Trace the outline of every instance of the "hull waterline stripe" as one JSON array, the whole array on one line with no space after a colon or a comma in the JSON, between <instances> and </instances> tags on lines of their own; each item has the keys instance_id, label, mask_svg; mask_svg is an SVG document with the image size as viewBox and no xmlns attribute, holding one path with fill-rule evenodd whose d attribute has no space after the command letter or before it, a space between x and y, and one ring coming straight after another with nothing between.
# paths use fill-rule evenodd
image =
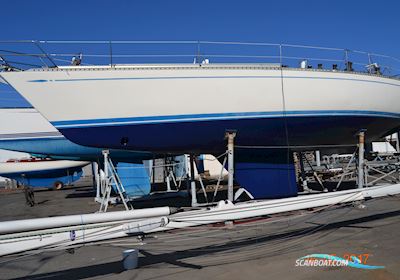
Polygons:
<instances>
[{"instance_id":1,"label":"hull waterline stripe","mask_svg":"<svg viewBox=\"0 0 400 280\"><path fill-rule=\"evenodd\" d=\"M0 138L29 138L48 137L63 137L63 136L60 132L56 131L52 132L34 132L8 133L0 133Z\"/></svg>"},{"instance_id":2,"label":"hull waterline stripe","mask_svg":"<svg viewBox=\"0 0 400 280\"><path fill-rule=\"evenodd\" d=\"M345 116L352 116L357 117L362 116L366 117L371 116L375 117L400 118L400 114L387 112L367 111L341 110L335 111L327 110L325 111L294 111L256 112L223 113L209 114L199 114L183 115L161 116L136 117L122 118L98 119L79 120L59 121L50 122L56 127L61 128L93 127L96 126L132 125L167 123L184 122L213 121L218 120L230 120L249 119L270 118L293 117L304 117Z\"/></svg>"},{"instance_id":3,"label":"hull waterline stripe","mask_svg":"<svg viewBox=\"0 0 400 280\"><path fill-rule=\"evenodd\" d=\"M279 74L274 76L190 76L170 77L166 76L160 77L134 77L100 78L94 78L62 79L47 79L30 80L27 82L35 83L58 82L71 82L94 81L111 81L134 80L165 80L188 79L255 79L259 78L264 79L268 79L272 78L279 79L282 77ZM332 80L354 81L363 82L374 83L390 85L400 87L400 83L392 83L379 81L359 79L347 78L325 77L315 77L293 76L284 76L283 79L309 79Z\"/></svg>"},{"instance_id":4,"label":"hull waterline stripe","mask_svg":"<svg viewBox=\"0 0 400 280\"><path fill-rule=\"evenodd\" d=\"M0 134L0 141L8 141L25 140L46 140L63 139L64 141L65 137L63 136L50 136L44 137L46 136L40 137L41 136L37 137L33 136L29 137L2 137Z\"/></svg>"}]
</instances>

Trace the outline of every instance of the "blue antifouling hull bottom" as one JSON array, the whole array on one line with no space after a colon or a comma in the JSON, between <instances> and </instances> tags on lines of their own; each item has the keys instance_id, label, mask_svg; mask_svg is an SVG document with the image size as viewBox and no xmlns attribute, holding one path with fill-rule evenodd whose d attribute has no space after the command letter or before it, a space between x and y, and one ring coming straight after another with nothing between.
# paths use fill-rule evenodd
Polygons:
<instances>
[{"instance_id":1,"label":"blue antifouling hull bottom","mask_svg":"<svg viewBox=\"0 0 400 280\"><path fill-rule=\"evenodd\" d=\"M118 162L117 167L117 172L124 187L126 192L126 195L130 198L142 197L149 194L151 189L149 176L147 173L145 168L143 164L138 164Z\"/></svg>"},{"instance_id":2,"label":"blue antifouling hull bottom","mask_svg":"<svg viewBox=\"0 0 400 280\"><path fill-rule=\"evenodd\" d=\"M235 179L239 184L253 195L255 199L276 198L290 197L297 196L298 191L296 182L296 178L294 164L274 163L244 163L238 162L235 166Z\"/></svg>"},{"instance_id":3,"label":"blue antifouling hull bottom","mask_svg":"<svg viewBox=\"0 0 400 280\"><path fill-rule=\"evenodd\" d=\"M25 186L34 187L53 188L56 182L60 182L65 185L72 183L80 179L83 173L81 168L70 172L73 174L63 176L58 172L52 174L50 171L49 173L43 172L34 174L34 173L29 174L5 176L5 177L16 180L20 184ZM69 171L65 171L66 174Z\"/></svg>"}]
</instances>

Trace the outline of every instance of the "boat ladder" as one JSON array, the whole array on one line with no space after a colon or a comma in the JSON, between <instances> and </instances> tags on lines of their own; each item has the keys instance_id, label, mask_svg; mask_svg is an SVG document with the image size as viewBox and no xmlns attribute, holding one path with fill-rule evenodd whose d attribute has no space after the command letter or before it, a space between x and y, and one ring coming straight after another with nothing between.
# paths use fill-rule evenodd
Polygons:
<instances>
[{"instance_id":1,"label":"boat ladder","mask_svg":"<svg viewBox=\"0 0 400 280\"><path fill-rule=\"evenodd\" d=\"M122 203L123 203L126 210L131 210L128 206L126 201L128 200L125 189L119 177L115 167L112 161L109 157L109 150L103 151L104 159L104 167L105 177L102 181L102 189L104 190L103 195L101 201L100 208L99 212L106 212L110 201L110 196L113 188L118 194Z\"/></svg>"}]
</instances>

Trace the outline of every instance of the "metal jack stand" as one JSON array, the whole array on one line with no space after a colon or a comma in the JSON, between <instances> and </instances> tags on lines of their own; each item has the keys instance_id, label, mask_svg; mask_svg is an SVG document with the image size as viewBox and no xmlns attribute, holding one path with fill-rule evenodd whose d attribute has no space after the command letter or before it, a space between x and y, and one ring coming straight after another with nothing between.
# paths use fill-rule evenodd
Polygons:
<instances>
[{"instance_id":1,"label":"metal jack stand","mask_svg":"<svg viewBox=\"0 0 400 280\"><path fill-rule=\"evenodd\" d=\"M214 202L218 191L221 180L222 180L224 168L227 161L228 161L228 196L227 200L232 202L236 200L245 192L252 200L254 197L248 191L243 188L239 188L234 195L233 189L234 177L234 139L237 132L229 131L225 133L225 138L228 140L227 149L222 165L222 167L217 183L215 187L212 203Z\"/></svg>"},{"instance_id":2,"label":"metal jack stand","mask_svg":"<svg viewBox=\"0 0 400 280\"><path fill-rule=\"evenodd\" d=\"M202 178L200 174L198 174L199 182L205 199L205 203L198 203L197 198L197 194L195 178L195 173L194 171L195 165L197 169L197 167L194 160L195 156L191 154L190 157L190 170L191 186L190 191L191 189L191 195L192 199L191 206L194 207L207 205L209 204L207 195L204 184L203 183Z\"/></svg>"},{"instance_id":3,"label":"metal jack stand","mask_svg":"<svg viewBox=\"0 0 400 280\"><path fill-rule=\"evenodd\" d=\"M94 184L96 187L96 196L94 200L96 202L101 203L102 199L101 195L102 191L101 187L102 182L101 173L103 171L101 171L97 162L93 162L92 165L92 171Z\"/></svg>"},{"instance_id":4,"label":"metal jack stand","mask_svg":"<svg viewBox=\"0 0 400 280\"><path fill-rule=\"evenodd\" d=\"M347 165L343 170L343 174L342 174L338 183L335 190L338 190L341 184L345 177L349 177L351 179L357 178L357 187L362 188L367 185L365 182L365 170L367 166L364 159L365 147L364 148L365 142L365 130L361 130L358 134L358 141L357 150L353 154L350 160ZM351 165L354 162L357 167ZM358 163L356 160L358 152Z\"/></svg>"},{"instance_id":5,"label":"metal jack stand","mask_svg":"<svg viewBox=\"0 0 400 280\"><path fill-rule=\"evenodd\" d=\"M358 135L359 142L358 147L358 155L359 159L358 164L358 188L363 188L364 186L364 156L365 150L364 146L365 142L365 130L361 130Z\"/></svg>"},{"instance_id":6,"label":"metal jack stand","mask_svg":"<svg viewBox=\"0 0 400 280\"><path fill-rule=\"evenodd\" d=\"M234 201L233 185L234 181L234 139L236 135L236 132L229 131L231 132L226 132L225 136L228 141L227 149L228 163L228 200L232 202Z\"/></svg>"},{"instance_id":7,"label":"metal jack stand","mask_svg":"<svg viewBox=\"0 0 400 280\"><path fill-rule=\"evenodd\" d=\"M194 207L198 206L197 199L196 185L194 171L194 156L192 153L190 156L190 180L191 198L191 206Z\"/></svg>"},{"instance_id":8,"label":"metal jack stand","mask_svg":"<svg viewBox=\"0 0 400 280\"><path fill-rule=\"evenodd\" d=\"M104 184L104 191L101 203L99 212L106 212L109 204L111 191L114 185L126 210L130 210L126 202L125 194L125 190L121 181L112 162L109 157L109 150L103 150L104 162L104 168L105 178L102 183Z\"/></svg>"},{"instance_id":9,"label":"metal jack stand","mask_svg":"<svg viewBox=\"0 0 400 280\"><path fill-rule=\"evenodd\" d=\"M304 164L303 153L301 152L298 153L299 157L300 168L301 174L301 178L303 190L305 192L309 192L311 191L308 187L307 177L305 171Z\"/></svg>"},{"instance_id":10,"label":"metal jack stand","mask_svg":"<svg viewBox=\"0 0 400 280\"><path fill-rule=\"evenodd\" d=\"M360 189L364 187L365 167L364 159L365 147L365 130L361 130L358 135L359 142L358 147L358 154L359 158L358 165L358 188ZM359 209L363 209L367 207L360 201L359 203L354 206L358 208Z\"/></svg>"},{"instance_id":11,"label":"metal jack stand","mask_svg":"<svg viewBox=\"0 0 400 280\"><path fill-rule=\"evenodd\" d=\"M219 177L218 178L217 184L216 184L213 196L212 203L214 203L219 187L223 176L223 173L224 169L227 159L226 152L225 155L222 165L222 166Z\"/></svg>"},{"instance_id":12,"label":"metal jack stand","mask_svg":"<svg viewBox=\"0 0 400 280\"><path fill-rule=\"evenodd\" d=\"M170 158L165 158L165 162L164 177L166 181L167 188L167 192L174 192L178 191L179 187L176 177L175 177L173 168L176 166L176 162L175 162ZM174 186L174 189L171 188L171 180Z\"/></svg>"},{"instance_id":13,"label":"metal jack stand","mask_svg":"<svg viewBox=\"0 0 400 280\"><path fill-rule=\"evenodd\" d=\"M317 167L320 167L321 165L321 159L320 152L321 151L317 150L315 152L315 158Z\"/></svg>"},{"instance_id":14,"label":"metal jack stand","mask_svg":"<svg viewBox=\"0 0 400 280\"><path fill-rule=\"evenodd\" d=\"M304 167L303 159L305 160L311 169L313 173L313 175L315 179L319 184L321 187L323 192L328 192L328 190L324 185L322 181L319 177L317 173L314 169L312 165L304 155L303 153L300 153L300 157L301 159L300 163L302 164L303 162L303 169ZM306 179L305 182L305 186L303 181L303 188L305 192L311 192L312 190L308 188Z\"/></svg>"},{"instance_id":15,"label":"metal jack stand","mask_svg":"<svg viewBox=\"0 0 400 280\"><path fill-rule=\"evenodd\" d=\"M225 135L225 139L227 139L227 149L222 165L221 171L218 180L217 184L216 184L212 201L210 203L214 203L223 175L224 167L227 161L228 163L228 186L227 201L233 202L239 198L243 193L247 194L253 200L253 196L245 189L241 188L234 194L234 139L237 133L233 131L227 131ZM190 155L191 182L192 207L201 205L197 202L196 191L196 187L194 177L194 156ZM209 203L205 188L200 175L199 176L199 180L206 202L205 206Z\"/></svg>"}]
</instances>

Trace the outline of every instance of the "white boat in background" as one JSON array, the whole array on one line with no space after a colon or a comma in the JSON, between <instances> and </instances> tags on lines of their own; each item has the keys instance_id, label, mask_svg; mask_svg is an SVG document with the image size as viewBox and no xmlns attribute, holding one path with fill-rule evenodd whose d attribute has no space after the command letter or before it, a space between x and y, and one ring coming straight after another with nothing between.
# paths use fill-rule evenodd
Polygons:
<instances>
[{"instance_id":1,"label":"white boat in background","mask_svg":"<svg viewBox=\"0 0 400 280\"><path fill-rule=\"evenodd\" d=\"M21 159L13 159L0 163L0 176L17 181L21 185L29 187L36 187L55 188L60 189L63 185L72 183L80 178L83 173L83 168L90 162L82 161L52 160L50 159L26 158Z\"/></svg>"},{"instance_id":2,"label":"white boat in background","mask_svg":"<svg viewBox=\"0 0 400 280\"><path fill-rule=\"evenodd\" d=\"M2 121L0 127L0 141L7 140L35 139L42 138L63 138L63 135L55 128L41 115L35 109L31 108L0 108L0 118Z\"/></svg>"},{"instance_id":3,"label":"white boat in background","mask_svg":"<svg viewBox=\"0 0 400 280\"><path fill-rule=\"evenodd\" d=\"M103 159L102 150L97 148L87 147L75 144L67 139L53 126L34 108L0 108L0 118L1 122L0 129L0 149L13 151L24 152L42 157L50 157L56 159L91 161L97 161ZM151 159L153 155L149 153L128 151L114 150L112 152L115 159L119 161L134 162L141 163L143 159Z\"/></svg>"},{"instance_id":4,"label":"white boat in background","mask_svg":"<svg viewBox=\"0 0 400 280\"><path fill-rule=\"evenodd\" d=\"M57 170L72 168L87 166L90 162L82 161L55 160L35 159L29 158L31 159L11 160L4 162L0 162L0 176L6 176L12 174L23 174L35 172L43 172Z\"/></svg>"},{"instance_id":5,"label":"white boat in background","mask_svg":"<svg viewBox=\"0 0 400 280\"><path fill-rule=\"evenodd\" d=\"M0 163L0 175L8 176L8 178L15 179L22 184L51 185L53 179L46 180L46 175L50 178L57 176L66 177L63 175L72 174L76 171L80 172L81 163L89 161L94 162L102 162L103 158L102 149L82 146L69 141L36 110L32 108L0 108L0 149L6 149L0 153L0 159L3 155L3 162L11 158L20 158L22 157L6 151L6 150L30 153L22 155L29 158L31 154L38 158L48 158L57 159L61 161L31 161L29 165L26 161L3 164ZM139 172L139 167L144 159L148 159L154 157L150 153L121 150L111 150L113 157L115 163L135 166L137 167L132 169L120 179L126 184L126 193L130 195L138 193L141 194L146 191L143 185L138 182L139 178L136 178L136 184L129 184L128 180L133 176L134 172ZM72 182L71 176L67 176L64 182ZM145 174L144 170L141 174Z\"/></svg>"}]
</instances>

